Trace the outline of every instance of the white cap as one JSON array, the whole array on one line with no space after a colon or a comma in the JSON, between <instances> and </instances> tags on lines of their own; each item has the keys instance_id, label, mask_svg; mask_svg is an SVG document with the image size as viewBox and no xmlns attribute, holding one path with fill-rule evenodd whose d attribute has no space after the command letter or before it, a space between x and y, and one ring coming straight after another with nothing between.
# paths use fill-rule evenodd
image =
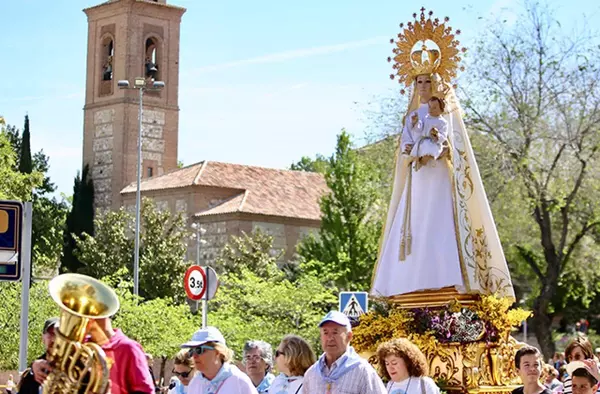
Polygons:
<instances>
[{"instance_id":1,"label":"white cap","mask_svg":"<svg viewBox=\"0 0 600 394\"><path fill-rule=\"evenodd\" d=\"M194 333L190 341L185 343L180 346L182 348L188 348L200 346L206 343L211 342L220 343L226 345L225 339L218 329L215 327L210 326L199 330Z\"/></svg>"},{"instance_id":2,"label":"white cap","mask_svg":"<svg viewBox=\"0 0 600 394\"><path fill-rule=\"evenodd\" d=\"M332 322L337 324L346 328L348 332L352 332L352 327L349 318L344 313L337 311L331 311L323 318L319 324L319 328L320 327L327 322Z\"/></svg>"},{"instance_id":3,"label":"white cap","mask_svg":"<svg viewBox=\"0 0 600 394\"><path fill-rule=\"evenodd\" d=\"M573 376L573 372L579 369L583 369L587 371L596 381L600 382L600 376L599 376L587 365L582 361L573 361L566 365L566 369L569 376Z\"/></svg>"}]
</instances>

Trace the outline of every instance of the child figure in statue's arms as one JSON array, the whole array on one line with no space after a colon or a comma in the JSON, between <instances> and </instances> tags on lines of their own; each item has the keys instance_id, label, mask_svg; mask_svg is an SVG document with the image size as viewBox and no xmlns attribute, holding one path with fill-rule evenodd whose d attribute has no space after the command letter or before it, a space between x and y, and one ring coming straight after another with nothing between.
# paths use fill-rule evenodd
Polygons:
<instances>
[{"instance_id":1,"label":"child figure in statue's arms","mask_svg":"<svg viewBox=\"0 0 600 394\"><path fill-rule=\"evenodd\" d=\"M421 135L417 142L412 148L410 155L415 158L415 165L417 169L427 164L431 159L436 160L441 157L447 145L448 135L448 126L447 122L442 116L445 109L445 101L441 98L437 97L433 97L428 101L429 111L424 120L419 120L416 112L411 119L411 123L413 135Z\"/></svg>"}]
</instances>

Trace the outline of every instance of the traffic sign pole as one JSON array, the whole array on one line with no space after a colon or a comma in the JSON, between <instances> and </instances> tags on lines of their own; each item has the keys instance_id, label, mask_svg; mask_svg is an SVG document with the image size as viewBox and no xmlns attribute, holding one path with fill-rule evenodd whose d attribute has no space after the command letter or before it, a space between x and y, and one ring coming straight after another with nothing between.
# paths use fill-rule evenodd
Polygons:
<instances>
[{"instance_id":1,"label":"traffic sign pole","mask_svg":"<svg viewBox=\"0 0 600 394\"><path fill-rule=\"evenodd\" d=\"M209 267L207 266L203 268L207 274L206 277L206 290L202 302L202 328L206 328L208 324L208 307L209 287L210 281L209 276L210 278L209 271Z\"/></svg>"},{"instance_id":2,"label":"traffic sign pole","mask_svg":"<svg viewBox=\"0 0 600 394\"><path fill-rule=\"evenodd\" d=\"M32 202L24 202L24 219L22 233L21 264L22 274L21 278L22 286L21 315L20 326L19 366L19 372L24 371L27 367L28 326L29 308L29 294L31 279L31 244L32 222Z\"/></svg>"}]
</instances>

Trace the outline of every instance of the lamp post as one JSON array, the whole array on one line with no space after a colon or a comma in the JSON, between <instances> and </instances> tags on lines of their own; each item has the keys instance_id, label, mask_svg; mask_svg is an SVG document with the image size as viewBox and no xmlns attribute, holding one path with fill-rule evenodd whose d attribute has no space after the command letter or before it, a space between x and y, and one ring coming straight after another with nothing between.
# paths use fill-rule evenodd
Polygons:
<instances>
[{"instance_id":1,"label":"lamp post","mask_svg":"<svg viewBox=\"0 0 600 394\"><path fill-rule=\"evenodd\" d=\"M134 294L139 296L139 254L140 232L141 189L141 168L142 146L142 129L143 107L143 95L145 90L152 91L160 90L165 87L164 81L152 81L152 86L148 87L145 78L139 77L135 79L132 87L128 80L118 80L118 86L120 89L139 90L139 113L137 151L137 177L136 200L136 216L135 229L134 252L134 265L133 269L134 279Z\"/></svg>"}]
</instances>

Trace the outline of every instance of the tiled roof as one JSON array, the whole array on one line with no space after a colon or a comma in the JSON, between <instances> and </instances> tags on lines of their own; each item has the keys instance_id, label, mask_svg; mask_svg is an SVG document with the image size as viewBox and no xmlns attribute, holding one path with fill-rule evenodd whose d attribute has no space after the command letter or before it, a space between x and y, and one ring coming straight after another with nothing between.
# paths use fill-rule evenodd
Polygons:
<instances>
[{"instance_id":1,"label":"tiled roof","mask_svg":"<svg viewBox=\"0 0 600 394\"><path fill-rule=\"evenodd\" d=\"M164 175L144 180L141 185L141 190L145 191L169 189L196 185L217 187L240 190L240 193L216 206L196 214L196 216L205 216L236 212L241 212L315 220L320 220L320 211L319 200L328 190L324 178L321 174L308 172L273 169L210 161L205 161L182 168ZM136 185L132 184L123 189L121 193L132 193L136 191Z\"/></svg>"}]
</instances>

